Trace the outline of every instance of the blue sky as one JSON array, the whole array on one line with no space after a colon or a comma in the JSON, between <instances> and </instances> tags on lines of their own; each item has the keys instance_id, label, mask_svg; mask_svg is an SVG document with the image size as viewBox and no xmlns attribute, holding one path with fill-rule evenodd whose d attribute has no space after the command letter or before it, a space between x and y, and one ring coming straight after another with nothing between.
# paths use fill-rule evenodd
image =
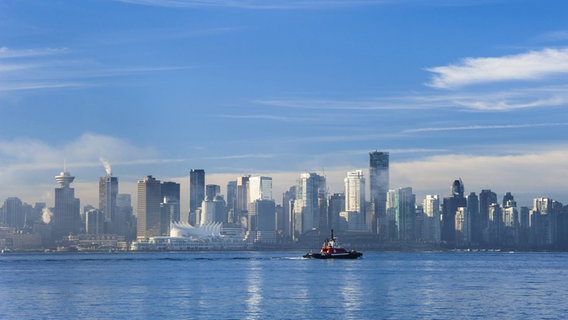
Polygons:
<instances>
[{"instance_id":1,"label":"blue sky","mask_svg":"<svg viewBox=\"0 0 568 320\"><path fill-rule=\"evenodd\" d=\"M120 182L121 192L135 193L136 181L147 175L182 183L182 210L186 207L189 169L205 168L207 183L218 183L224 189L227 181L241 174L260 174L273 176L276 199L294 182L300 172L313 171L327 174L330 192L341 192L345 171L368 168L368 152L375 150L391 152L391 188L412 186L420 201L425 194L448 195L452 180L462 177L467 193L491 187L500 196L510 190L522 205L530 205L532 197L547 196L568 203L568 15L568 2L531 0L418 0L386 1L360 0L256 0L83 0L7 0L0 2L0 180L0 199L15 195L28 202L53 202L54 179L66 161L68 170L76 176L75 189L83 204L97 204L97 178L105 173L100 158L108 160Z\"/></svg>"}]
</instances>

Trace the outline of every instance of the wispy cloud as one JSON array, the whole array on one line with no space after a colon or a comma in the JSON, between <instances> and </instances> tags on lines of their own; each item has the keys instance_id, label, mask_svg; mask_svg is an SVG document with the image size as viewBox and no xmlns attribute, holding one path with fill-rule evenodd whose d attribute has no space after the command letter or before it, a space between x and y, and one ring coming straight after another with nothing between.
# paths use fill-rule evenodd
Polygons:
<instances>
[{"instance_id":1,"label":"wispy cloud","mask_svg":"<svg viewBox=\"0 0 568 320\"><path fill-rule=\"evenodd\" d=\"M568 30L558 30L556 31L552 31L538 36L536 40L547 42L551 42L564 41L568 40Z\"/></svg>"},{"instance_id":2,"label":"wispy cloud","mask_svg":"<svg viewBox=\"0 0 568 320\"><path fill-rule=\"evenodd\" d=\"M537 51L532 51L525 53L500 57L476 58L469 58L463 59L460 63L451 65L429 68L426 70L435 74L428 86L445 89L461 87L469 85L504 81L519 80L529 80L542 79L554 75L568 73L568 48L552 49L554 48L547 48Z\"/></svg>"},{"instance_id":3,"label":"wispy cloud","mask_svg":"<svg viewBox=\"0 0 568 320\"><path fill-rule=\"evenodd\" d=\"M375 5L385 3L391 3L394 1L384 0L205 0L207 1L199 0L119 0L119 1L132 4L143 5L169 7L179 8L182 7L223 7L247 9L306 9L329 8Z\"/></svg>"},{"instance_id":4,"label":"wispy cloud","mask_svg":"<svg viewBox=\"0 0 568 320\"><path fill-rule=\"evenodd\" d=\"M482 130L512 129L527 128L549 127L568 126L568 122L561 123L538 123L528 124L506 125L475 125L467 126L445 127L435 127L423 128L409 129L402 131L405 133L414 133L429 132L452 131L459 131Z\"/></svg>"},{"instance_id":5,"label":"wispy cloud","mask_svg":"<svg viewBox=\"0 0 568 320\"><path fill-rule=\"evenodd\" d=\"M253 103L269 107L312 110L347 111L413 110L443 109L447 108L480 111L484 112L507 111L523 109L562 106L568 104L568 86L564 85L547 86L519 89L510 89L496 90L451 92L443 94L428 92L403 94L398 96L376 98L344 100L320 99L298 99L294 98L260 99L253 101Z\"/></svg>"},{"instance_id":6,"label":"wispy cloud","mask_svg":"<svg viewBox=\"0 0 568 320\"><path fill-rule=\"evenodd\" d=\"M67 48L46 48L24 49L14 49L6 47L0 47L0 59L32 57L51 55L55 55L64 53L68 51Z\"/></svg>"},{"instance_id":7,"label":"wispy cloud","mask_svg":"<svg viewBox=\"0 0 568 320\"><path fill-rule=\"evenodd\" d=\"M224 118L233 119L242 119L263 120L269 120L284 121L288 121L292 120L288 117L279 116L264 114L263 115L259 114L253 114L249 115L221 115L220 117Z\"/></svg>"},{"instance_id":8,"label":"wispy cloud","mask_svg":"<svg viewBox=\"0 0 568 320\"><path fill-rule=\"evenodd\" d=\"M241 159L248 159L269 158L273 158L277 156L273 154L237 154L235 155L226 155L220 156L206 157L203 159L210 160L222 160Z\"/></svg>"},{"instance_id":9,"label":"wispy cloud","mask_svg":"<svg viewBox=\"0 0 568 320\"><path fill-rule=\"evenodd\" d=\"M71 51L65 48L57 49L12 49L5 47L0 47L0 72L2 76L0 80L0 92L48 89L72 88L104 85L100 81L96 83L92 81L96 79L117 77L157 72L166 72L190 69L190 66L127 66L119 67L107 66L91 61L79 60L67 57L64 59L60 56Z\"/></svg>"}]
</instances>

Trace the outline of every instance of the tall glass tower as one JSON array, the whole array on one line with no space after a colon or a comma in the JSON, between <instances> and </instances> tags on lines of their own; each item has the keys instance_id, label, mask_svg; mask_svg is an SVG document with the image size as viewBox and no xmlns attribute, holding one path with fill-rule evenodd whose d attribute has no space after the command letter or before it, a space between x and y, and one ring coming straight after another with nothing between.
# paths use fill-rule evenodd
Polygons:
<instances>
[{"instance_id":1,"label":"tall glass tower","mask_svg":"<svg viewBox=\"0 0 568 320\"><path fill-rule=\"evenodd\" d=\"M117 177L113 177L110 173L105 176L100 178L99 183L99 208L102 212L104 217L104 223L105 233L117 233L115 227L118 221L116 221L116 199L118 192L118 181Z\"/></svg>"},{"instance_id":2,"label":"tall glass tower","mask_svg":"<svg viewBox=\"0 0 568 320\"><path fill-rule=\"evenodd\" d=\"M380 235L386 234L388 223L386 216L386 200L389 189L389 152L383 152L375 151L370 153L369 175L370 181L370 201L374 204L375 212L375 221L377 221L376 231Z\"/></svg>"},{"instance_id":3,"label":"tall glass tower","mask_svg":"<svg viewBox=\"0 0 568 320\"><path fill-rule=\"evenodd\" d=\"M344 178L345 190L345 211L357 212L363 216L365 212L365 179L362 170L356 170L348 172L346 178ZM364 218L359 222L364 223Z\"/></svg>"},{"instance_id":4,"label":"tall glass tower","mask_svg":"<svg viewBox=\"0 0 568 320\"><path fill-rule=\"evenodd\" d=\"M205 197L205 171L202 169L191 169L190 174L190 198L189 202L190 216L190 223L195 226L196 222L195 217L196 209L200 207L202 202Z\"/></svg>"},{"instance_id":5,"label":"tall glass tower","mask_svg":"<svg viewBox=\"0 0 568 320\"><path fill-rule=\"evenodd\" d=\"M319 200L321 196L326 194L326 180L324 176L321 176L315 173L302 173L296 183L296 197L294 203L294 232L298 235L302 235L310 231L321 228L320 224L321 206L322 204Z\"/></svg>"},{"instance_id":6,"label":"tall glass tower","mask_svg":"<svg viewBox=\"0 0 568 320\"><path fill-rule=\"evenodd\" d=\"M69 186L74 180L75 177L71 175L65 170L55 177L60 186L55 189L55 203L53 215L53 221L54 225L53 230L54 239L58 240L62 237L70 234L77 234L81 231L80 201L74 195L74 189Z\"/></svg>"}]
</instances>

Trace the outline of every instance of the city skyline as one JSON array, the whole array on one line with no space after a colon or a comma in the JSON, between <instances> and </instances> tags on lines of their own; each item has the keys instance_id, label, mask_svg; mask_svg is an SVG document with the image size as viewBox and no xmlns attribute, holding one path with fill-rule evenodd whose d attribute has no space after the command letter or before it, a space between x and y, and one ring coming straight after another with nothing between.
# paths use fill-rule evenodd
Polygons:
<instances>
[{"instance_id":1,"label":"city skyline","mask_svg":"<svg viewBox=\"0 0 568 320\"><path fill-rule=\"evenodd\" d=\"M97 205L98 180L104 173L101 157L113 166L113 175L119 178L120 192L131 194L136 207L136 182L147 175L181 184L181 211L186 211L190 168L204 168L208 184L220 184L224 194L227 182L245 174L273 177L273 197L278 200L303 171L326 175L330 193L341 192L345 173L362 168L368 180L367 152L377 150L390 153L390 189L411 187L419 200L427 194L448 195L448 183L461 177L467 192L490 189L500 196L510 191L520 205L529 206L533 197L547 196L567 204L568 144L565 137L568 125L568 28L565 19L568 3L550 0L545 7L540 1L347 1L217 1L206 3L190 1L76 1L0 3L0 114L4 120L0 132L0 198L18 197L28 203L39 201L54 205L53 176L60 172L65 160L74 177L75 196L84 204Z\"/></svg>"}]
</instances>

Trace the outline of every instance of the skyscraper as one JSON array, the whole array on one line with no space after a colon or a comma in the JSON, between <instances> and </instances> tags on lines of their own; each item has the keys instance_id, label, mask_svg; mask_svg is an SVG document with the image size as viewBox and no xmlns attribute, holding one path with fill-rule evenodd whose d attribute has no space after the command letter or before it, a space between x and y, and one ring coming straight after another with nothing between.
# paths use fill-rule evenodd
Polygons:
<instances>
[{"instance_id":1,"label":"skyscraper","mask_svg":"<svg viewBox=\"0 0 568 320\"><path fill-rule=\"evenodd\" d=\"M456 213L459 207L467 207L467 201L464 195L464 186L462 181L459 179L453 182L451 189L451 196L443 198L442 225L442 240L451 245L454 245L456 242L455 219Z\"/></svg>"},{"instance_id":2,"label":"skyscraper","mask_svg":"<svg viewBox=\"0 0 568 320\"><path fill-rule=\"evenodd\" d=\"M250 204L257 200L272 200L272 177L257 176L253 176L249 178L249 193L248 200Z\"/></svg>"},{"instance_id":3,"label":"skyscraper","mask_svg":"<svg viewBox=\"0 0 568 320\"><path fill-rule=\"evenodd\" d=\"M320 203L320 194L326 194L326 178L315 173L302 173L296 184L296 198L294 202L294 233L300 236L311 230L320 228L320 216L321 212Z\"/></svg>"},{"instance_id":4,"label":"skyscraper","mask_svg":"<svg viewBox=\"0 0 568 320\"><path fill-rule=\"evenodd\" d=\"M59 183L59 187L55 189L55 204L53 214L53 236L56 241L69 234L79 234L81 229L80 202L74 195L74 189L69 186L74 180L75 177L70 175L65 169L54 179Z\"/></svg>"},{"instance_id":5,"label":"skyscraper","mask_svg":"<svg viewBox=\"0 0 568 320\"><path fill-rule=\"evenodd\" d=\"M364 215L365 193L365 180L362 169L348 172L346 178L344 178L345 192L345 211L357 212ZM364 222L364 219L360 221Z\"/></svg>"},{"instance_id":6,"label":"skyscraper","mask_svg":"<svg viewBox=\"0 0 568 320\"><path fill-rule=\"evenodd\" d=\"M423 202L423 209L427 219L425 222L425 226L424 238L434 243L440 243L441 239L440 220L440 210L439 195L427 195Z\"/></svg>"},{"instance_id":7,"label":"skyscraper","mask_svg":"<svg viewBox=\"0 0 568 320\"><path fill-rule=\"evenodd\" d=\"M161 196L161 184L159 180L157 180L151 176L148 176L142 180L138 181L138 207L137 212L138 216L137 223L137 239L142 240L161 235L161 207L160 205L162 201Z\"/></svg>"},{"instance_id":8,"label":"skyscraper","mask_svg":"<svg viewBox=\"0 0 568 320\"><path fill-rule=\"evenodd\" d=\"M202 169L191 169L190 174L190 198L189 203L190 215L189 219L191 224L196 225L196 216L195 218L196 209L200 207L202 202L205 197L205 171Z\"/></svg>"},{"instance_id":9,"label":"skyscraper","mask_svg":"<svg viewBox=\"0 0 568 320\"><path fill-rule=\"evenodd\" d=\"M248 205L249 177L251 176L242 176L237 178L236 202L236 206L234 214L234 219L237 224L246 225L247 221L246 217L248 212Z\"/></svg>"},{"instance_id":10,"label":"skyscraper","mask_svg":"<svg viewBox=\"0 0 568 320\"><path fill-rule=\"evenodd\" d=\"M167 236L169 235L170 228L171 222L178 222L182 221L180 214L180 184L175 182L167 181L161 183L161 197L162 201L160 205L161 207L161 234ZM188 222L188 217L186 214L184 222Z\"/></svg>"},{"instance_id":11,"label":"skyscraper","mask_svg":"<svg viewBox=\"0 0 568 320\"><path fill-rule=\"evenodd\" d=\"M330 229L334 229L337 232L341 232L346 230L341 229L340 218L340 213L345 210L345 193L335 193L330 196L329 200L328 211L328 218L329 224Z\"/></svg>"},{"instance_id":12,"label":"skyscraper","mask_svg":"<svg viewBox=\"0 0 568 320\"><path fill-rule=\"evenodd\" d=\"M208 200L213 200L215 197L221 193L221 189L219 185L211 184L207 184L205 187L205 197L208 198L210 199Z\"/></svg>"},{"instance_id":13,"label":"skyscraper","mask_svg":"<svg viewBox=\"0 0 568 320\"><path fill-rule=\"evenodd\" d=\"M9 197L4 201L4 205L1 209L1 214L0 225L17 229L22 229L26 222L26 217L23 208L22 202L19 198L15 197Z\"/></svg>"},{"instance_id":14,"label":"skyscraper","mask_svg":"<svg viewBox=\"0 0 568 320\"><path fill-rule=\"evenodd\" d=\"M375 151L370 153L369 177L370 179L370 201L374 204L375 210L375 218L377 221L377 228L376 232L384 239L382 235L386 234L388 223L386 216L386 201L387 193L389 190L389 152L384 152Z\"/></svg>"},{"instance_id":15,"label":"skyscraper","mask_svg":"<svg viewBox=\"0 0 568 320\"><path fill-rule=\"evenodd\" d=\"M105 176L100 178L99 183L99 209L102 213L104 218L103 217L104 231L100 229L101 233L117 233L116 226L118 223L116 213L116 199L118 192L118 181L117 177L114 177L109 174Z\"/></svg>"},{"instance_id":16,"label":"skyscraper","mask_svg":"<svg viewBox=\"0 0 568 320\"><path fill-rule=\"evenodd\" d=\"M234 223L236 222L235 217L236 206L237 186L237 182L236 180L234 181L229 181L227 184L227 200L228 222L230 223Z\"/></svg>"},{"instance_id":17,"label":"skyscraper","mask_svg":"<svg viewBox=\"0 0 568 320\"><path fill-rule=\"evenodd\" d=\"M394 238L403 241L411 241L415 240L414 226L415 224L415 196L412 192L412 188L407 187L405 188L397 188L399 189L389 191L389 202L388 206L394 217L395 234Z\"/></svg>"},{"instance_id":18,"label":"skyscraper","mask_svg":"<svg viewBox=\"0 0 568 320\"><path fill-rule=\"evenodd\" d=\"M133 209L131 201L131 194L118 194L116 202L118 219L120 221L117 227L117 234L125 236L127 240L132 240L136 238L136 224L137 222L133 214Z\"/></svg>"},{"instance_id":19,"label":"skyscraper","mask_svg":"<svg viewBox=\"0 0 568 320\"><path fill-rule=\"evenodd\" d=\"M481 230L482 236L479 240L483 243L487 243L489 240L487 236L487 230L489 222L489 212L492 204L497 204L498 202L496 193L495 193L488 189L484 189L480 192L479 199L479 226Z\"/></svg>"}]
</instances>

